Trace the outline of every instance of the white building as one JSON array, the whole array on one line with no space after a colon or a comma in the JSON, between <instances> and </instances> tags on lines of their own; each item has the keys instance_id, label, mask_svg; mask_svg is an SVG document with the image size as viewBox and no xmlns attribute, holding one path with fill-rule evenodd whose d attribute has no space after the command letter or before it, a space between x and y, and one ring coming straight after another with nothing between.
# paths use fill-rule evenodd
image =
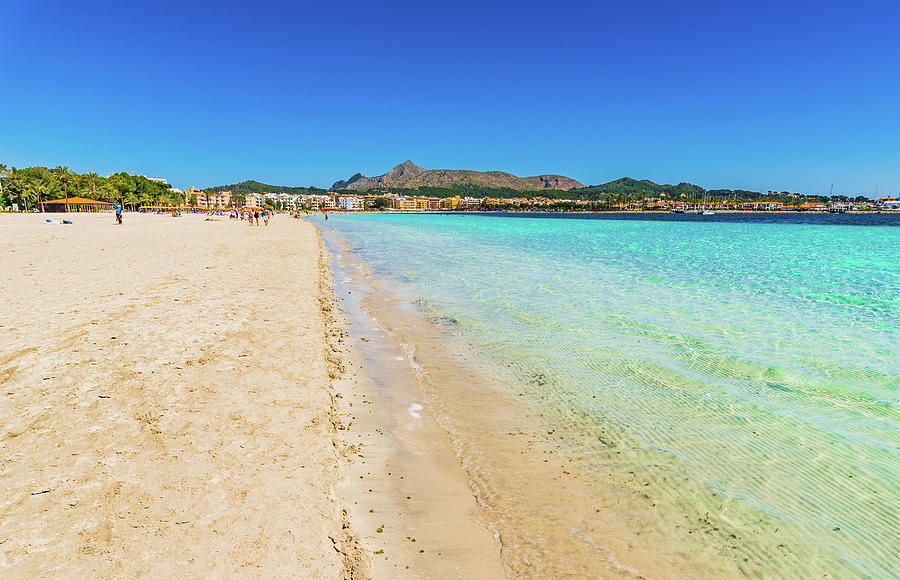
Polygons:
<instances>
[{"instance_id":1,"label":"white building","mask_svg":"<svg viewBox=\"0 0 900 580\"><path fill-rule=\"evenodd\" d=\"M362 197L341 195L336 200L338 209L349 210L365 210L365 201Z\"/></svg>"},{"instance_id":2,"label":"white building","mask_svg":"<svg viewBox=\"0 0 900 580\"><path fill-rule=\"evenodd\" d=\"M244 207L256 207L260 208L265 207L265 194L249 193L245 195Z\"/></svg>"},{"instance_id":3,"label":"white building","mask_svg":"<svg viewBox=\"0 0 900 580\"><path fill-rule=\"evenodd\" d=\"M320 211L324 209L329 209L335 207L332 197L327 195L312 194L308 195L304 195L300 197L300 203L302 207L307 205L314 211Z\"/></svg>"},{"instance_id":4,"label":"white building","mask_svg":"<svg viewBox=\"0 0 900 580\"><path fill-rule=\"evenodd\" d=\"M266 199L275 202L281 203L282 209L294 211L294 210L298 209L300 202L300 196L296 194L278 193L265 193L264 195Z\"/></svg>"}]
</instances>

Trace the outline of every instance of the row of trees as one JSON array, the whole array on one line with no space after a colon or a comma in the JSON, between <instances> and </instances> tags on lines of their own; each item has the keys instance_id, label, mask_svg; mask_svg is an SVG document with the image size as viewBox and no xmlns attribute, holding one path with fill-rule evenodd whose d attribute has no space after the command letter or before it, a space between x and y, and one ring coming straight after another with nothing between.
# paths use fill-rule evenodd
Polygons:
<instances>
[{"instance_id":1,"label":"row of trees","mask_svg":"<svg viewBox=\"0 0 900 580\"><path fill-rule=\"evenodd\" d=\"M40 166L19 169L0 164L0 207L7 207L14 203L26 210L38 207L41 201L82 197L121 204L132 209L145 204L181 204L185 202L183 193L174 192L164 184L152 181L142 176L132 175L122 172L106 177L93 173L78 174L63 165L52 169Z\"/></svg>"}]
</instances>

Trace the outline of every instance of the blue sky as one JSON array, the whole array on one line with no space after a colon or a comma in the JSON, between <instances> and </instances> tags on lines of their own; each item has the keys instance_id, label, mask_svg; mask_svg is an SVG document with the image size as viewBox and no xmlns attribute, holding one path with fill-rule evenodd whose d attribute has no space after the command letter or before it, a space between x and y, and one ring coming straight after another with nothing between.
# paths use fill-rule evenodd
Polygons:
<instances>
[{"instance_id":1,"label":"blue sky","mask_svg":"<svg viewBox=\"0 0 900 580\"><path fill-rule=\"evenodd\" d=\"M501 169L520 175L558 173L596 184L625 175L662 182L690 181L704 186L818 192L871 193L900 190L900 4L893 2L569 2L468 2L395 2L157 1L153 2L0 0L0 161L15 166L65 164L77 171L125 171L165 177L178 186L210 186L251 178L274 184L327 186L354 173L377 174L408 158L427 168Z\"/></svg>"}]
</instances>

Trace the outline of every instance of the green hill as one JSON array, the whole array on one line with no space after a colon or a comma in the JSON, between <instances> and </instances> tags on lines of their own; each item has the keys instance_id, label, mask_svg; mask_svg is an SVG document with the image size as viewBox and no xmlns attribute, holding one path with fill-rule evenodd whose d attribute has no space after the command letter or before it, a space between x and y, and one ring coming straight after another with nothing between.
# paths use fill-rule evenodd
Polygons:
<instances>
[{"instance_id":1,"label":"green hill","mask_svg":"<svg viewBox=\"0 0 900 580\"><path fill-rule=\"evenodd\" d=\"M203 191L211 192L230 191L235 195L244 195L252 193L280 193L306 195L311 194L324 194L328 191L312 186L306 187L296 186L298 187L289 186L271 185L253 180L249 180L235 184L218 186L207 188Z\"/></svg>"}]
</instances>

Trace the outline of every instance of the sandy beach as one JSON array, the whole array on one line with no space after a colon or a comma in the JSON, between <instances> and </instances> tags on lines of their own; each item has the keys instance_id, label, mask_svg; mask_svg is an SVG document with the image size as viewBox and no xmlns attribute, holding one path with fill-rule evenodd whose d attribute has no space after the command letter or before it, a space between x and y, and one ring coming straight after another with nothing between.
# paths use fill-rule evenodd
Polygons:
<instances>
[{"instance_id":1,"label":"sandy beach","mask_svg":"<svg viewBox=\"0 0 900 580\"><path fill-rule=\"evenodd\" d=\"M3 397L0 403L0 488L0 576L9 577L300 577L304 578L505 577L500 551L488 529L476 522L478 508L447 436L429 416L409 415L402 388L388 398L366 374L333 288L329 257L313 224L279 215L265 228L231 220L205 221L205 216L126 215L125 226L115 226L111 214L77 214L72 225L44 224L45 215L0 215L3 309L0 318L0 379ZM395 381L411 386L401 367Z\"/></svg>"},{"instance_id":2,"label":"sandy beach","mask_svg":"<svg viewBox=\"0 0 900 580\"><path fill-rule=\"evenodd\" d=\"M293 576L311 578L368 577L368 561L346 521L345 509L333 494L348 447L341 438L333 382L341 373L341 362L325 337L338 331L323 313L332 297L322 283L320 248L314 227L285 218L275 219L269 228L205 221L199 215L180 218L127 215L124 227L114 227L112 215L72 215L73 225L45 225L40 215L0 216L3 308L0 317L0 381L3 391L0 406L0 489L0 575L7 577L154 577Z\"/></svg>"}]
</instances>

